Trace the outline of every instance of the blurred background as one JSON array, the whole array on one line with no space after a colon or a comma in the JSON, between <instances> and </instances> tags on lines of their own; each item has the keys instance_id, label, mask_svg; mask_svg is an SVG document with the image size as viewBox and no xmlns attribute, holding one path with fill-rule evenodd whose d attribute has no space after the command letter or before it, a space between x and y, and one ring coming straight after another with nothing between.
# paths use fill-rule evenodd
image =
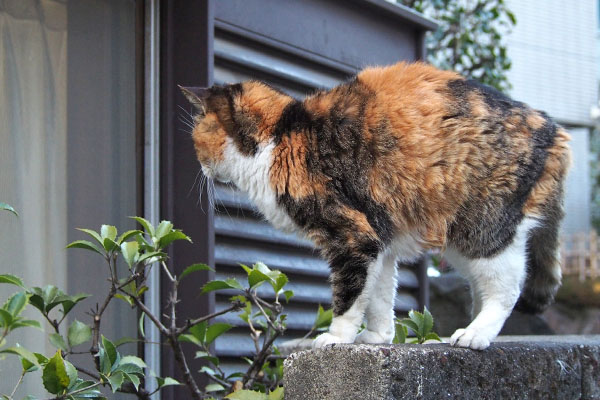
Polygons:
<instances>
[{"instance_id":1,"label":"blurred background","mask_svg":"<svg viewBox=\"0 0 600 400\"><path fill-rule=\"evenodd\" d=\"M299 98L315 90L335 86L368 65L424 60L489 84L549 114L571 132L574 161L567 185L562 243L564 284L554 305L538 318L515 314L502 332L511 334L600 333L600 274L597 231L600 227L600 108L598 104L600 27L598 0L525 0L339 0L227 0L0 0L0 201L11 204L21 215L0 214L0 272L18 274L31 286L53 284L72 294L83 292L99 295L109 288L100 264L79 251L65 251L65 244L82 237L74 227L98 228L103 223L116 225L121 231L135 227L128 215L143 215L154 223L166 218L193 238L194 244L177 244L169 255L176 272L197 261L216 266L216 273L196 274L182 288L182 297L194 300L180 305L182 317L225 308L230 292L198 297L198 287L212 278L243 277L236 263L261 261L288 274L295 297L287 308L289 323L285 340L302 336L311 328L318 305L330 304L327 267L310 243L274 230L257 215L252 204L232 187L216 185L216 208L210 208L206 192L199 201L197 181L199 170L187 128L180 118L191 110L175 85L198 86L237 82L252 78L264 80ZM438 254L432 254L417 264L399 266L400 285L396 306L397 315L428 305L436 319L436 331L445 336L468 323L470 306L468 286ZM240 365L239 357L252 355L252 343L240 319L223 320L240 327L219 338L214 347L228 369ZM106 337L137 336L137 316L126 304L113 303L107 311ZM140 344L124 351L143 355L150 366L163 375L176 376L171 355L154 345ZM20 343L45 354L55 351L42 333L17 338ZM156 276L145 300L159 313L167 299ZM6 391L2 383L18 380L18 371L0 370L0 392ZM7 298L12 288L0 285L0 298ZM163 398L177 398L177 388L163 392ZM98 298L87 299L84 308L91 308ZM156 332L147 327L148 336L157 340ZM86 322L90 318L82 312L76 318Z\"/></svg>"}]
</instances>

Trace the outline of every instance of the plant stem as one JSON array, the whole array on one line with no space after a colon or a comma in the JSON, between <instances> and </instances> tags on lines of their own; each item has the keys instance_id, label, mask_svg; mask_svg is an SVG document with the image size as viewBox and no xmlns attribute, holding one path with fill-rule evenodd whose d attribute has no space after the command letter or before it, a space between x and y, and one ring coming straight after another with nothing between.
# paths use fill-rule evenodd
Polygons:
<instances>
[{"instance_id":1,"label":"plant stem","mask_svg":"<svg viewBox=\"0 0 600 400\"><path fill-rule=\"evenodd\" d=\"M191 320L188 319L185 326L177 329L177 334L185 333L188 329L195 325L199 323L233 311L239 310L243 305L240 303L234 303L231 307L202 317Z\"/></svg>"},{"instance_id":2,"label":"plant stem","mask_svg":"<svg viewBox=\"0 0 600 400\"><path fill-rule=\"evenodd\" d=\"M25 371L23 371L17 383L11 393L9 397L9 399L11 399L12 400L18 388L22 382L24 378L25 374Z\"/></svg>"},{"instance_id":3,"label":"plant stem","mask_svg":"<svg viewBox=\"0 0 600 400\"><path fill-rule=\"evenodd\" d=\"M174 351L174 355L177 362L184 376L184 379L194 399L201 400L202 396L202 392L201 392L192 376L186 361L185 356L182 349L180 343L174 335L168 338L170 344Z\"/></svg>"}]
</instances>

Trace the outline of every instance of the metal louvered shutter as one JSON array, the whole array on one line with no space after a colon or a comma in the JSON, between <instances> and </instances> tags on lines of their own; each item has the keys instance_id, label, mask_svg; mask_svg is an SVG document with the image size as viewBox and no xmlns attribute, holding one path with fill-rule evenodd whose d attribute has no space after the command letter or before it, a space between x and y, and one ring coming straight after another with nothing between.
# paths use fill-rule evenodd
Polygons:
<instances>
[{"instance_id":1,"label":"metal louvered shutter","mask_svg":"<svg viewBox=\"0 0 600 400\"><path fill-rule=\"evenodd\" d=\"M246 273L239 267L239 263L250 264L260 260L273 269L279 269L287 275L290 281L288 286L296 294L285 308L285 312L288 316L288 329L280 341L301 337L311 329L319 303L327 308L331 301L331 292L328 281L329 272L327 264L310 242L279 231L269 225L258 213L246 196L230 186L215 183L215 259L217 279L235 277L244 282ZM259 79L267 82L293 96L300 97L319 88L330 88L346 79L353 71L336 69L290 55L281 50L250 41L227 30L228 25L216 23L214 46L215 61L214 72L215 83L233 83L251 79ZM216 343L216 351L226 369L241 366L239 356L252 356L254 346L244 323L233 314L219 319L238 327L219 337ZM417 275L411 270L402 267L399 271L400 290L396 302L396 310L400 313L419 307L418 297L415 292L419 286ZM216 294L216 311L228 307L232 292L223 291ZM266 296L271 290L265 286L263 292Z\"/></svg>"}]
</instances>

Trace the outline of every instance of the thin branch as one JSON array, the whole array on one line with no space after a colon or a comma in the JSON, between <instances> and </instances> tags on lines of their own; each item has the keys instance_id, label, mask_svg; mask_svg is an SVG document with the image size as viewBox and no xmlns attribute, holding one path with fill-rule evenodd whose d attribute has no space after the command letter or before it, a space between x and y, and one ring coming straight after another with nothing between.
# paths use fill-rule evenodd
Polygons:
<instances>
[{"instance_id":1,"label":"thin branch","mask_svg":"<svg viewBox=\"0 0 600 400\"><path fill-rule=\"evenodd\" d=\"M195 325L199 323L216 317L227 313L241 309L244 305L240 302L234 302L232 306L226 309L210 314L192 320L188 319L183 327L177 328L176 332L178 335L185 332Z\"/></svg>"},{"instance_id":2,"label":"thin branch","mask_svg":"<svg viewBox=\"0 0 600 400\"><path fill-rule=\"evenodd\" d=\"M150 310L139 300L140 299L132 295L132 298L137 307L143 311L151 320L160 331L163 335L168 336L170 335L170 331L161 323L159 319L154 316ZM122 292L128 294L122 290L121 289Z\"/></svg>"},{"instance_id":3,"label":"thin branch","mask_svg":"<svg viewBox=\"0 0 600 400\"><path fill-rule=\"evenodd\" d=\"M181 345L174 335L167 337L174 351L174 355L177 362L184 376L184 379L194 399L201 400L202 396L202 392L201 392L192 376L186 361Z\"/></svg>"},{"instance_id":4,"label":"thin branch","mask_svg":"<svg viewBox=\"0 0 600 400\"><path fill-rule=\"evenodd\" d=\"M24 378L26 372L24 371L23 371L17 383L11 393L9 397L9 399L13 399L14 396L18 388L22 382Z\"/></svg>"},{"instance_id":5,"label":"thin branch","mask_svg":"<svg viewBox=\"0 0 600 400\"><path fill-rule=\"evenodd\" d=\"M233 386L228 382L207 373L206 374L210 380L211 379L217 383L229 389Z\"/></svg>"}]
</instances>

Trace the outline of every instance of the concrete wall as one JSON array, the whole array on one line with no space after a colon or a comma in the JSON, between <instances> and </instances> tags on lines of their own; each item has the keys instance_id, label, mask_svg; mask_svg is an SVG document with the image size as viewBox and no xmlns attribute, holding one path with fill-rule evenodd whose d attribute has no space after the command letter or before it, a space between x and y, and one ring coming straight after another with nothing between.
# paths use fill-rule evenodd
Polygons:
<instances>
[{"instance_id":1,"label":"concrete wall","mask_svg":"<svg viewBox=\"0 0 600 400\"><path fill-rule=\"evenodd\" d=\"M561 0L508 0L507 4L517 17L517 24L508 38L508 53L512 61L512 68L509 73L509 79L513 86L510 94L515 98L547 112L560 123L570 126L569 130L573 137L572 145L574 157L573 167L568 179L566 194L566 208L567 214L563 229L565 233L590 230L590 187L589 129L584 127L591 126L590 109L598 100L598 89L597 72L598 68L597 25L598 12L596 0L578 0L572 3Z\"/></svg>"}]
</instances>

